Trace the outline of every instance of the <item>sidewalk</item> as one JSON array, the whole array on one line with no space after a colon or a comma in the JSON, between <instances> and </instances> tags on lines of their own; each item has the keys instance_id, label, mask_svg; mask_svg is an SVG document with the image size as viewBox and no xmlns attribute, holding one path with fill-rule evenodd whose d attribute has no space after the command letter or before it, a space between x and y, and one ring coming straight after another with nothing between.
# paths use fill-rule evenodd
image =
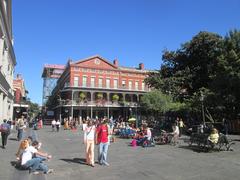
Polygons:
<instances>
[{"instance_id":1,"label":"sidewalk","mask_svg":"<svg viewBox=\"0 0 240 180\"><path fill-rule=\"evenodd\" d=\"M228 179L235 180L239 180L240 164L240 136L230 136L236 140L236 145L233 146L234 151L224 152L202 153L198 153L186 148L182 148L181 146L187 146L187 144L180 144L180 147L166 145L157 145L156 147L146 148L139 147L135 148L128 146L130 139L119 139L114 143L110 145L108 157L110 165L110 167L99 166L98 164L93 168L82 163L85 159L85 155L82 131L61 130L60 132L52 132L50 125L40 130L36 131L39 139L43 144L42 149L48 153L53 155L53 159L47 163L49 167L54 169L54 173L47 175L30 175L25 171L20 171L11 166L10 162L15 160L15 153L19 143L19 142L12 139L16 137L16 132L13 132L9 138L8 144L6 149L0 149L0 156L1 160L0 167L0 179L3 180L37 180L41 179L54 180L90 180L94 179L103 180L146 180L155 180L159 179L166 180L224 180ZM97 158L97 147L95 147L95 161Z\"/></svg>"}]
</instances>

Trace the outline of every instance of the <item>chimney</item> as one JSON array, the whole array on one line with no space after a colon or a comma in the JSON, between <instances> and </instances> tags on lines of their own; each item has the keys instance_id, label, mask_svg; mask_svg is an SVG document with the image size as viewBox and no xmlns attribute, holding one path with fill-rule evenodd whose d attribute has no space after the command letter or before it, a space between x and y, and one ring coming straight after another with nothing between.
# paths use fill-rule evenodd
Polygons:
<instances>
[{"instance_id":1,"label":"chimney","mask_svg":"<svg viewBox=\"0 0 240 180\"><path fill-rule=\"evenodd\" d=\"M113 63L117 68L118 66L118 59L115 59L113 62Z\"/></svg>"},{"instance_id":2,"label":"chimney","mask_svg":"<svg viewBox=\"0 0 240 180\"><path fill-rule=\"evenodd\" d=\"M144 70L144 64L142 63L139 64L139 69L142 70Z\"/></svg>"}]
</instances>

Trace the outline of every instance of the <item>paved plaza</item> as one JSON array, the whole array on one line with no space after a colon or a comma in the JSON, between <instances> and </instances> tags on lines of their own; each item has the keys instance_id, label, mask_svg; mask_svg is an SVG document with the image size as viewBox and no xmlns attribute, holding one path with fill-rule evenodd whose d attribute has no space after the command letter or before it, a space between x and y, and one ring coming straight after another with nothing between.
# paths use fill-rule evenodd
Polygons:
<instances>
[{"instance_id":1,"label":"paved plaza","mask_svg":"<svg viewBox=\"0 0 240 180\"><path fill-rule=\"evenodd\" d=\"M37 131L29 130L27 134L34 134L38 140L43 143L42 150L52 154L53 158L47 163L49 167L54 169L54 173L47 175L33 175L28 173L28 171L21 171L12 166L10 162L15 161L15 155L19 142L15 140L17 132L13 132L9 138L8 144L6 149L0 149L0 156L1 160L0 167L0 180L80 180L90 180L94 179L103 180L131 180L137 179L143 180L147 179L158 180L223 180L229 179L234 180L238 180L240 176L240 136L230 136L237 142L233 147L235 151L223 152L225 151L208 153L204 152L198 152L188 148L188 144L181 141L180 146L158 145L156 147L146 148L139 147L135 148L129 146L130 139L119 139L110 145L108 159L110 167L97 165L94 167L87 166L83 163L85 158L82 131L61 130L60 132L52 132L50 126ZM95 160L97 153L95 147Z\"/></svg>"}]
</instances>

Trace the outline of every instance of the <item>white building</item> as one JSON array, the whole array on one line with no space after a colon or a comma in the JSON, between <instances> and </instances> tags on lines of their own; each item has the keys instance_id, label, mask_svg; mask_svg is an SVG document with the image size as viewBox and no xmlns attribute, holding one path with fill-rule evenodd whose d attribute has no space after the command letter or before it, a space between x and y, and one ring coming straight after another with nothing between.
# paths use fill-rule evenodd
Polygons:
<instances>
[{"instance_id":1,"label":"white building","mask_svg":"<svg viewBox=\"0 0 240 180\"><path fill-rule=\"evenodd\" d=\"M12 0L0 0L0 122L2 122L4 118L5 119L11 119L13 115L13 101L14 97L13 86L13 80L14 68L16 64L16 60L13 48L12 24Z\"/></svg>"}]
</instances>

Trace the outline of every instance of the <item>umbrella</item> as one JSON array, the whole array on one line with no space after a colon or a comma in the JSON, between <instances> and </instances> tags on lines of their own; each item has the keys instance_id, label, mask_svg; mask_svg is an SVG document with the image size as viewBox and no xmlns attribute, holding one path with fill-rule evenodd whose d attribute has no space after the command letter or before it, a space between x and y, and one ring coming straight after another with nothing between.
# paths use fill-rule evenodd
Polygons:
<instances>
[{"instance_id":1,"label":"umbrella","mask_svg":"<svg viewBox=\"0 0 240 180\"><path fill-rule=\"evenodd\" d=\"M136 121L136 118L131 117L133 118L128 119L129 122L134 121Z\"/></svg>"}]
</instances>

